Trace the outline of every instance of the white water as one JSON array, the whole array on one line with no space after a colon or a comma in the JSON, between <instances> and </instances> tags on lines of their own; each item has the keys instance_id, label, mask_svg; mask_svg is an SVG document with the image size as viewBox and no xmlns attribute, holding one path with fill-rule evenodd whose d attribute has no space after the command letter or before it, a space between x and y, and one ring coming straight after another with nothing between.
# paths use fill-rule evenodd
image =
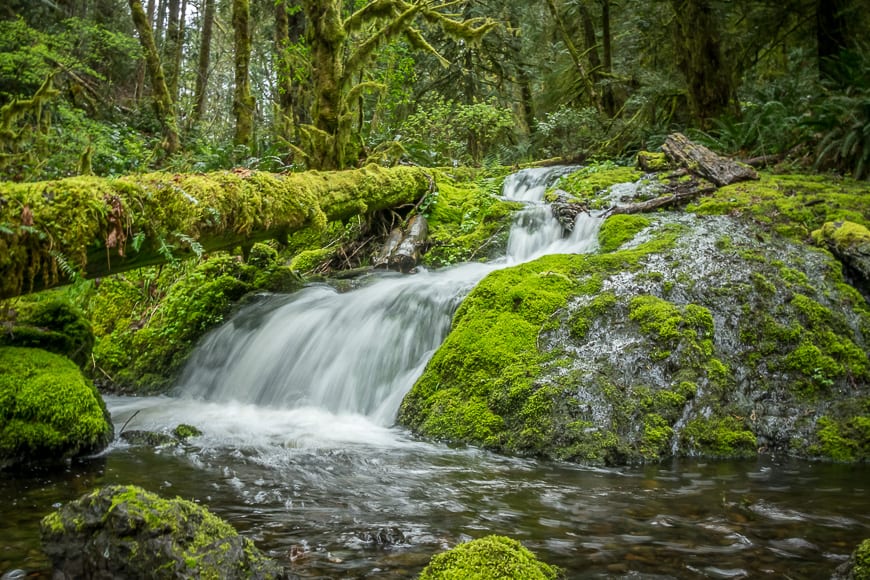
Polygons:
<instances>
[{"instance_id":1,"label":"white water","mask_svg":"<svg viewBox=\"0 0 870 580\"><path fill-rule=\"evenodd\" d=\"M290 296L272 296L248 307L205 338L197 348L179 380L176 397L108 401L116 420L137 410L141 411L129 428L159 430L182 422L197 425L219 445L313 447L360 443L386 446L411 444L390 428L403 398L449 331L452 315L461 300L488 272L554 253L584 253L596 248L599 220L581 213L570 237L563 238L562 229L543 200L545 190L566 168L527 169L505 179L503 198L528 204L518 213L510 232L506 258L487 264L473 263L407 276L391 274L375 276L359 289L343 293L324 285L310 286Z\"/></svg>"}]
</instances>

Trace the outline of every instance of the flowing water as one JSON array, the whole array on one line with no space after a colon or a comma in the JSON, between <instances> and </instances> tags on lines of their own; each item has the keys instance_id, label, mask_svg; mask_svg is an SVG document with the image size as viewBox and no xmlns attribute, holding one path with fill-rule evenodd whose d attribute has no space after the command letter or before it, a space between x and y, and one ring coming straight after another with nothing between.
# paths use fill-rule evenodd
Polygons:
<instances>
[{"instance_id":1,"label":"flowing water","mask_svg":"<svg viewBox=\"0 0 870 580\"><path fill-rule=\"evenodd\" d=\"M471 448L455 448L416 440L392 423L401 400L448 331L452 312L475 283L492 270L554 252L582 252L594 250L598 221L583 214L568 239L541 201L545 186L563 170L522 171L506 180L504 196L526 202L510 234L507 257L496 263L467 265L409 276L379 275L364 281L353 291L341 293L327 286L312 286L292 295L263 297L204 339L187 366L172 397L106 399L117 427L165 431L182 422L198 426L204 433L184 446L151 449L116 443L98 457L70 465L64 472L4 474L0 485L0 572L16 569L44 573L48 563L38 549L38 521L46 512L98 485L132 482L167 496L177 495L204 503L302 578L412 578L435 552L470 538L498 532L519 539L545 559L566 569L569 578L603 577L650 578L826 577L870 530L869 467L782 462L770 457L751 462L706 463L686 462L619 470L603 470L498 456Z\"/></svg>"}]
</instances>

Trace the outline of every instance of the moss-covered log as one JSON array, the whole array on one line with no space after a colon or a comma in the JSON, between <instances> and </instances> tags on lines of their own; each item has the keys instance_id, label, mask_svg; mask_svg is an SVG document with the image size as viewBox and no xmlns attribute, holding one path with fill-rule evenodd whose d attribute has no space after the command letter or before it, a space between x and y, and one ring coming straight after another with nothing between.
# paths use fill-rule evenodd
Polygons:
<instances>
[{"instance_id":1,"label":"moss-covered log","mask_svg":"<svg viewBox=\"0 0 870 580\"><path fill-rule=\"evenodd\" d=\"M420 168L401 167L389 169L370 166L362 169L342 172L310 172L284 175L240 170L201 174L154 173L113 179L82 177L26 184L0 183L0 299L66 283L74 276L97 277L158 263L187 254L244 245L308 227L320 228L330 221L415 202L430 189L430 181Z\"/></svg>"}]
</instances>

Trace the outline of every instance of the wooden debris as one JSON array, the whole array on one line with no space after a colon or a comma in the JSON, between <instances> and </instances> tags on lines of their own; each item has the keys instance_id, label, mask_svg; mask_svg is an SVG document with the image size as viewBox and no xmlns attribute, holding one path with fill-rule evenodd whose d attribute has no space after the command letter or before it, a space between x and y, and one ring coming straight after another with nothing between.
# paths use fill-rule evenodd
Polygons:
<instances>
[{"instance_id":1,"label":"wooden debris","mask_svg":"<svg viewBox=\"0 0 870 580\"><path fill-rule=\"evenodd\" d=\"M693 142L679 132L669 135L662 146L663 153L674 163L684 167L694 174L705 178L712 182L719 187L742 181L758 179L758 175L751 167L718 155L702 145Z\"/></svg>"}]
</instances>

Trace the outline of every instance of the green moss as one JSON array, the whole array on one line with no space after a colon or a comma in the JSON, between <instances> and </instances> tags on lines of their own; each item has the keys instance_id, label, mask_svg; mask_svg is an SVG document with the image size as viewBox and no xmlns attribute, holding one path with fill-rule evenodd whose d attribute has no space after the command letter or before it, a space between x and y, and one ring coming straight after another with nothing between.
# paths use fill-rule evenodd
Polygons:
<instances>
[{"instance_id":1,"label":"green moss","mask_svg":"<svg viewBox=\"0 0 870 580\"><path fill-rule=\"evenodd\" d=\"M56 461L102 449L111 439L113 430L100 396L74 363L62 357L42 350L16 347L0 347L0 440L0 468L11 464L28 461Z\"/></svg>"},{"instance_id":2,"label":"green moss","mask_svg":"<svg viewBox=\"0 0 870 580\"><path fill-rule=\"evenodd\" d=\"M870 580L870 539L865 539L856 549L853 554L854 565L852 572L854 580Z\"/></svg>"},{"instance_id":3,"label":"green moss","mask_svg":"<svg viewBox=\"0 0 870 580\"><path fill-rule=\"evenodd\" d=\"M643 433L640 443L640 454L647 459L658 459L667 454L670 450L670 442L674 433L673 429L664 418L656 414L647 414L643 421Z\"/></svg>"},{"instance_id":4,"label":"green moss","mask_svg":"<svg viewBox=\"0 0 870 580\"><path fill-rule=\"evenodd\" d=\"M856 247L865 246L870 246L870 230L863 225L848 221L828 221L821 228L812 232L812 236L815 242L820 245L826 244L840 250L845 250Z\"/></svg>"},{"instance_id":5,"label":"green moss","mask_svg":"<svg viewBox=\"0 0 870 580\"><path fill-rule=\"evenodd\" d=\"M642 169L655 172L665 171L670 169L670 164L665 154L660 152L639 151L637 155L637 166Z\"/></svg>"},{"instance_id":6,"label":"green moss","mask_svg":"<svg viewBox=\"0 0 870 580\"><path fill-rule=\"evenodd\" d=\"M685 427L681 434L684 447L691 453L698 453L708 457L729 458L756 456L757 452L756 436L746 426L742 420L732 417L725 417L716 419L706 419L700 418L690 421Z\"/></svg>"},{"instance_id":7,"label":"green moss","mask_svg":"<svg viewBox=\"0 0 870 580\"><path fill-rule=\"evenodd\" d=\"M643 174L634 168L626 167L619 167L612 164L603 164L599 165L590 165L561 178L557 183L555 187L565 191L572 197L572 201L583 203L593 208L603 207L610 188L614 185L635 182L641 178Z\"/></svg>"},{"instance_id":8,"label":"green moss","mask_svg":"<svg viewBox=\"0 0 870 580\"><path fill-rule=\"evenodd\" d=\"M94 342L94 334L90 324L81 311L64 298L50 295L43 299L38 295L34 295L31 301L18 301L18 310L16 318L6 321L6 330L0 333L0 346L17 346L39 348L67 357L82 367L90 363L92 349Z\"/></svg>"},{"instance_id":9,"label":"green moss","mask_svg":"<svg viewBox=\"0 0 870 580\"><path fill-rule=\"evenodd\" d=\"M689 304L681 307L657 297L648 295L634 297L630 303L629 318L638 323L643 332L652 336L665 350L660 351L660 358L668 358L674 351L679 352L682 363L687 365L700 362L712 354L712 339L715 325L709 309L693 304Z\"/></svg>"},{"instance_id":10,"label":"green moss","mask_svg":"<svg viewBox=\"0 0 870 580\"><path fill-rule=\"evenodd\" d=\"M836 419L826 416L821 417L816 423L816 436L819 442L817 449L818 454L835 461L845 462L866 461L870 458L870 415L861 415L843 419Z\"/></svg>"},{"instance_id":11,"label":"green moss","mask_svg":"<svg viewBox=\"0 0 870 580\"><path fill-rule=\"evenodd\" d=\"M870 225L870 199L862 182L819 175L776 175L761 173L759 181L743 182L720 188L712 196L701 198L697 204L690 206L689 210L702 214L743 215L787 237L803 240L809 239L811 233L821 228L826 222L849 221L864 227Z\"/></svg>"},{"instance_id":12,"label":"green moss","mask_svg":"<svg viewBox=\"0 0 870 580\"><path fill-rule=\"evenodd\" d=\"M576 340L582 340L586 335L595 319L600 317L616 305L617 301L615 294L612 292L604 292L596 296L587 304L575 310L569 321L569 327L571 336ZM593 292L582 292L585 294L590 294Z\"/></svg>"},{"instance_id":13,"label":"green moss","mask_svg":"<svg viewBox=\"0 0 870 580\"><path fill-rule=\"evenodd\" d=\"M419 576L419 580L507 580L511 579L538 580L557 579L560 575L559 570L538 560L535 555L515 540L502 536L491 535L460 545L448 551L433 557L429 564Z\"/></svg>"},{"instance_id":14,"label":"green moss","mask_svg":"<svg viewBox=\"0 0 870 580\"><path fill-rule=\"evenodd\" d=\"M325 247L317 249L306 250L299 253L292 259L289 265L291 270L302 272L309 272L313 270L318 266L331 257L336 249Z\"/></svg>"},{"instance_id":15,"label":"green moss","mask_svg":"<svg viewBox=\"0 0 870 580\"><path fill-rule=\"evenodd\" d=\"M199 429L197 427L185 424L179 424L173 431L173 436L182 441L192 437L197 437L202 435L202 431Z\"/></svg>"},{"instance_id":16,"label":"green moss","mask_svg":"<svg viewBox=\"0 0 870 580\"><path fill-rule=\"evenodd\" d=\"M610 252L617 249L630 240L638 233L649 226L651 222L645 217L638 215L614 215L607 218L602 225L598 237L599 244L601 252Z\"/></svg>"}]
</instances>

